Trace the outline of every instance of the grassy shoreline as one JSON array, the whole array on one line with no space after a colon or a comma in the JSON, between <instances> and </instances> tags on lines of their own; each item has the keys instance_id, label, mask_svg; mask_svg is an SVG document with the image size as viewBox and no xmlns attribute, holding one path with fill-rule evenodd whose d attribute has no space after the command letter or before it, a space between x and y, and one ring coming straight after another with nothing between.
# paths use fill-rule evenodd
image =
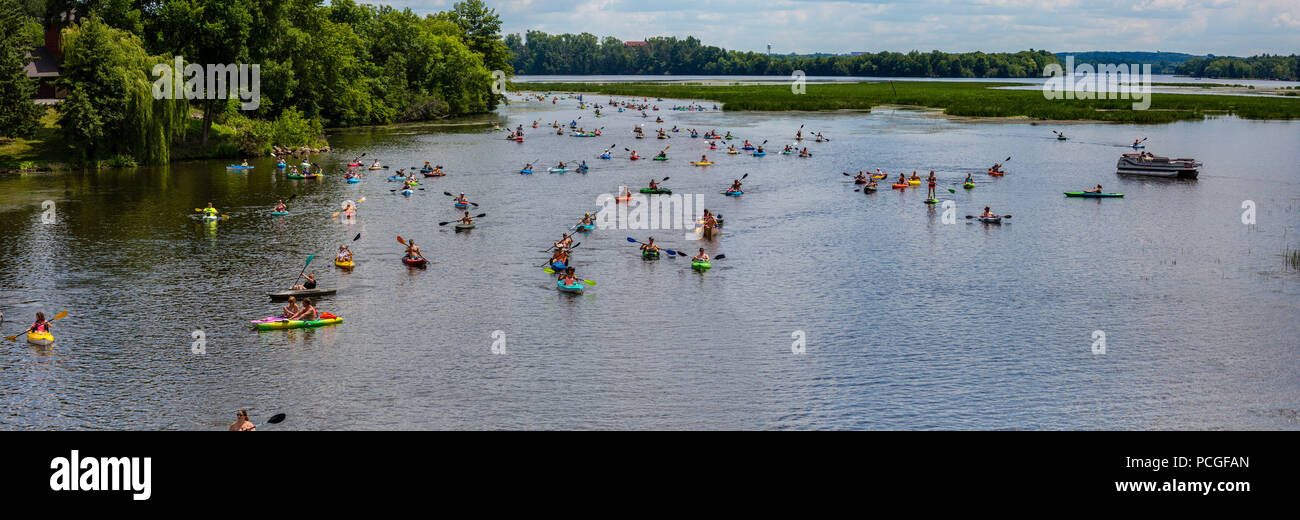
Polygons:
<instances>
[{"instance_id":1,"label":"grassy shoreline","mask_svg":"<svg viewBox=\"0 0 1300 520\"><path fill-rule=\"evenodd\" d=\"M734 111L796 111L869 110L880 105L907 105L942 109L946 115L974 117L1021 117L1039 120L1071 121L1076 120L1134 123L1159 123L1203 119L1207 114L1226 113L1249 119L1300 119L1300 100L1260 97L1199 94L1152 94L1150 110L1132 110L1132 99L1094 100L1048 100L1040 90L1016 90L995 88L1024 85L1019 83L991 82L886 82L807 84L805 94L793 94L788 84L772 85L721 85L715 86L651 83L517 83L510 86L518 91L585 92L615 96L660 97L717 102Z\"/></svg>"}]
</instances>

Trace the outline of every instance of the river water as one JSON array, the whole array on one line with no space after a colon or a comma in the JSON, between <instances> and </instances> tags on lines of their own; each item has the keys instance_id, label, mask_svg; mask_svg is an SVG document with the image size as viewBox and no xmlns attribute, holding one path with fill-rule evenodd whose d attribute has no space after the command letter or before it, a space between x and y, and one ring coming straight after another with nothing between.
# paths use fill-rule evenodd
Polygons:
<instances>
[{"instance_id":1,"label":"river water","mask_svg":"<svg viewBox=\"0 0 1300 520\"><path fill-rule=\"evenodd\" d=\"M500 428L809 429L1297 429L1300 400L1300 274L1286 266L1284 251L1300 247L1300 122L1247 121L1228 117L1155 126L961 121L909 109L856 113L744 113L659 111L665 126L715 128L780 149L801 124L834 140L807 144L814 157L726 155L680 133L668 140L631 140L632 125L660 126L629 112L596 119L568 101L515 103L490 116L437 124L344 130L330 134L335 152L315 159L332 172L362 153L396 168L435 162L450 174L403 198L379 171L350 186L337 174L315 181L290 180L261 158L248 173L224 170L222 160L160 167L0 177L0 305L3 335L17 334L37 311L69 310L49 348L4 341L0 354L0 427L8 429L221 429L247 407L257 421L280 411L290 416L281 429L496 429ZM725 235L711 243L688 240L683 230L600 229L582 237L573 261L580 277L599 282L581 295L560 294L541 268L545 248L606 193L666 176L676 193L700 196L706 208L725 216ZM322 286L339 289L319 306L346 318L343 324L308 330L253 332L246 322L279 312L263 293L289 285L310 253ZM1117 177L1113 163L1133 139L1146 136L1149 152L1204 161L1199 181ZM954 201L955 224L917 190L856 193L841 172L878 168L890 173L937 170L942 199ZM727 255L702 275L676 257L644 262L626 239L653 235L668 247ZM603 138L575 138L529 128L525 143L507 142L491 125L573 120L605 127ZM469 234L436 225L457 215L442 191L466 192L484 216ZM434 262L424 271L402 266L397 236L415 238ZM594 166L590 175L540 173L546 165L583 158ZM357 252L358 268L346 273L331 266L332 251L345 242ZM1100 184L1123 199L1085 200L1061 195ZM671 143L669 162L628 161L624 146L649 154ZM970 222L985 204L1013 217L998 226ZM193 211L211 200L229 219L205 225ZM363 198L356 221L332 219L342 201ZM745 196L725 197L718 192L747 172ZM1009 155L1008 176L994 179L980 172ZM274 201L296 194L286 218L269 216ZM687 164L703 152L719 164L704 169ZM535 160L539 174L518 175L521 164ZM975 172L976 189L960 188L966 172ZM595 158L615 144L615 160Z\"/></svg>"}]
</instances>

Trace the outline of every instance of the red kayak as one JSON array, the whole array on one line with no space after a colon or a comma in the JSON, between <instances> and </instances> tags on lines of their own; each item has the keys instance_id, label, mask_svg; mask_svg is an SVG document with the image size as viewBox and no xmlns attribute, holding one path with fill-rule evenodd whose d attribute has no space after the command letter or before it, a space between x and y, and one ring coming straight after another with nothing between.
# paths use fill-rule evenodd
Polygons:
<instances>
[{"instance_id":1,"label":"red kayak","mask_svg":"<svg viewBox=\"0 0 1300 520\"><path fill-rule=\"evenodd\" d=\"M428 262L425 258L414 259L406 257L402 258L403 263L409 266L422 268L426 266Z\"/></svg>"}]
</instances>

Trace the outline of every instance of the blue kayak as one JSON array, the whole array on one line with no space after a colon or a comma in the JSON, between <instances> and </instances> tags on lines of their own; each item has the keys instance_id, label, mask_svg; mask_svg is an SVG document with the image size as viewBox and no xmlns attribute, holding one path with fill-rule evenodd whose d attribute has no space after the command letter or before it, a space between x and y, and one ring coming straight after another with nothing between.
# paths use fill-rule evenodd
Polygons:
<instances>
[{"instance_id":1,"label":"blue kayak","mask_svg":"<svg viewBox=\"0 0 1300 520\"><path fill-rule=\"evenodd\" d=\"M533 170L529 169L523 169L518 173L523 174L532 174L533 172Z\"/></svg>"},{"instance_id":2,"label":"blue kayak","mask_svg":"<svg viewBox=\"0 0 1300 520\"><path fill-rule=\"evenodd\" d=\"M551 265L552 268L556 270L562 270L567 268L566 264L562 262L553 262Z\"/></svg>"},{"instance_id":3,"label":"blue kayak","mask_svg":"<svg viewBox=\"0 0 1300 520\"><path fill-rule=\"evenodd\" d=\"M756 157L762 157L766 155L766 152L756 152L752 154L752 155Z\"/></svg>"},{"instance_id":4,"label":"blue kayak","mask_svg":"<svg viewBox=\"0 0 1300 520\"><path fill-rule=\"evenodd\" d=\"M402 189L401 194L405 196L409 196L413 194L413 191L410 189Z\"/></svg>"},{"instance_id":5,"label":"blue kayak","mask_svg":"<svg viewBox=\"0 0 1300 520\"><path fill-rule=\"evenodd\" d=\"M253 166L235 165L230 165L225 168L228 169L250 169L254 168Z\"/></svg>"},{"instance_id":6,"label":"blue kayak","mask_svg":"<svg viewBox=\"0 0 1300 520\"><path fill-rule=\"evenodd\" d=\"M278 163L277 162L276 167L282 169L287 167L287 164L283 163Z\"/></svg>"},{"instance_id":7,"label":"blue kayak","mask_svg":"<svg viewBox=\"0 0 1300 520\"><path fill-rule=\"evenodd\" d=\"M577 231L582 232L589 232L595 229L595 225L591 224L577 226Z\"/></svg>"},{"instance_id":8,"label":"blue kayak","mask_svg":"<svg viewBox=\"0 0 1300 520\"><path fill-rule=\"evenodd\" d=\"M739 196L743 194L744 193L741 189L736 191L728 191L724 192L725 195L730 196Z\"/></svg>"},{"instance_id":9,"label":"blue kayak","mask_svg":"<svg viewBox=\"0 0 1300 520\"><path fill-rule=\"evenodd\" d=\"M572 285L568 285L563 282L563 280L557 280L557 289L562 292L570 293L579 294L584 290L584 286L580 283L576 283Z\"/></svg>"},{"instance_id":10,"label":"blue kayak","mask_svg":"<svg viewBox=\"0 0 1300 520\"><path fill-rule=\"evenodd\" d=\"M607 154L605 154L600 156L601 159L611 159L611 155Z\"/></svg>"},{"instance_id":11,"label":"blue kayak","mask_svg":"<svg viewBox=\"0 0 1300 520\"><path fill-rule=\"evenodd\" d=\"M358 178L347 178L346 181L348 183L359 183L361 180Z\"/></svg>"}]
</instances>

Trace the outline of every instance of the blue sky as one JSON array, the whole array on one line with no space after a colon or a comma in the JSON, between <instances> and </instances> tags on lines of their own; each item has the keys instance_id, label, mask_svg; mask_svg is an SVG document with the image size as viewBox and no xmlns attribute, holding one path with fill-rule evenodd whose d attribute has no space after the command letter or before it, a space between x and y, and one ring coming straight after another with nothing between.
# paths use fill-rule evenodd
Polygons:
<instances>
[{"instance_id":1,"label":"blue sky","mask_svg":"<svg viewBox=\"0 0 1300 520\"><path fill-rule=\"evenodd\" d=\"M706 43L731 49L761 51L771 42L774 52L927 51L1012 51L1032 48L1059 51L1111 50L1120 51L1166 51L1221 55L1286 54L1300 53L1300 0L1090 0L971 0L861 1L785 0L755 1L727 0L698 1L678 0L483 0L501 14L505 33L521 33L534 29L552 33L585 32L632 41L654 36L695 36ZM453 0L398 0L384 3L426 12L448 9Z\"/></svg>"}]
</instances>

